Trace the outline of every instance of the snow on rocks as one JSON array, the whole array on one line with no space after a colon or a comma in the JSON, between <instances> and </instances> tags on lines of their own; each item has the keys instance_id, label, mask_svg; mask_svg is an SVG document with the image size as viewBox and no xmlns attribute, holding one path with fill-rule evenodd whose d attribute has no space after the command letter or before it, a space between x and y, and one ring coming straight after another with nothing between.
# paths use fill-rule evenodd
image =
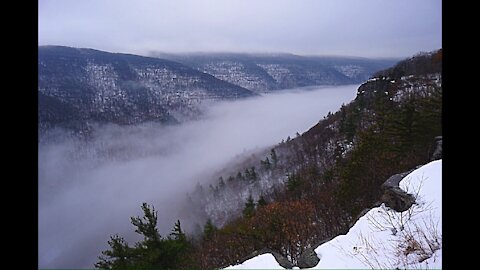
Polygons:
<instances>
[{"instance_id":1,"label":"snow on rocks","mask_svg":"<svg viewBox=\"0 0 480 270\"><path fill-rule=\"evenodd\" d=\"M269 253L265 254L263 254L255 257L240 264L227 267L223 269L283 269L285 268L281 267L275 259L273 255Z\"/></svg>"},{"instance_id":2,"label":"snow on rocks","mask_svg":"<svg viewBox=\"0 0 480 270\"><path fill-rule=\"evenodd\" d=\"M392 268L417 268L421 269L432 268L438 269L442 267L442 182L442 159L429 163L413 171L400 181L399 187L416 197L416 202L409 210L399 213L385 206L385 204L372 209L359 219L346 235L340 235L316 248L315 251L321 261L313 269ZM272 254L267 253L255 257L237 265L230 266L224 269L283 269L276 261Z\"/></svg>"},{"instance_id":3,"label":"snow on rocks","mask_svg":"<svg viewBox=\"0 0 480 270\"><path fill-rule=\"evenodd\" d=\"M427 164L407 175L400 183L400 187L407 192L415 195L417 203L405 212L399 213L383 205L372 209L359 219L346 235L341 235L320 246L315 250L320 258L320 263L313 269L322 269L363 268L367 267L378 268L442 268L442 237L441 233L442 229L441 213L442 209L441 185L442 173L442 159Z\"/></svg>"}]
</instances>

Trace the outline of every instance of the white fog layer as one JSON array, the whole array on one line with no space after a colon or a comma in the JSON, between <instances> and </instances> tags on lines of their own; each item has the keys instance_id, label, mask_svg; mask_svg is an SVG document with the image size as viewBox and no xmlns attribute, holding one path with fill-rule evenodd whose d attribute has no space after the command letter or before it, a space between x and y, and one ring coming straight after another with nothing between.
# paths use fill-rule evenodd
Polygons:
<instances>
[{"instance_id":1,"label":"white fog layer","mask_svg":"<svg viewBox=\"0 0 480 270\"><path fill-rule=\"evenodd\" d=\"M130 216L142 215L140 207L143 202L153 204L158 212L159 231L165 237L173 227L174 222L182 217L180 206L185 198L185 194L193 189L196 183L208 180L209 175L220 169L238 155L247 151L267 147L278 143L289 136L294 137L297 132L302 133L314 125L328 113L337 111L343 103L349 103L355 96L358 85L323 87L307 90L292 90L239 101L217 103L208 108L201 120L170 126L151 123L134 126L122 126L110 125L97 128L93 134L93 140L87 143L72 139L66 139L59 142L39 145L39 268L92 268L101 251L108 248L107 241L111 235L118 233L131 245L140 240L130 222Z\"/></svg>"}]
</instances>

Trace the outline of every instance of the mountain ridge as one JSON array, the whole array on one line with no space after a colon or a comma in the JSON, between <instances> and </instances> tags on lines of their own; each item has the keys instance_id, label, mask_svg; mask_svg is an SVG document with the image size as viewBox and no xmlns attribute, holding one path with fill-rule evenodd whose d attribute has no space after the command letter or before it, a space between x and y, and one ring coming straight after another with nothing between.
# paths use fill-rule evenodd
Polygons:
<instances>
[{"instance_id":1,"label":"mountain ridge","mask_svg":"<svg viewBox=\"0 0 480 270\"><path fill-rule=\"evenodd\" d=\"M180 62L204 72L209 73L220 79L236 84L256 92L265 92L297 87L320 85L352 84L362 82L376 71L389 67L398 61L397 59L373 59L358 57L326 56L303 56L286 53L190 53L181 54L156 53L152 52L150 55Z\"/></svg>"},{"instance_id":2,"label":"mountain ridge","mask_svg":"<svg viewBox=\"0 0 480 270\"><path fill-rule=\"evenodd\" d=\"M128 54L110 53L92 49L73 48L61 46L38 46L38 62L39 126L40 134L44 134L49 130L56 127L66 128L79 132L88 132L91 127L91 122L105 122L121 124L133 124L148 121L159 121L165 123L173 123L194 117L198 112L198 107L202 102L216 100L226 100L253 96L257 95L242 87L228 83L179 63L161 59Z\"/></svg>"},{"instance_id":3,"label":"mountain ridge","mask_svg":"<svg viewBox=\"0 0 480 270\"><path fill-rule=\"evenodd\" d=\"M170 55L173 59L169 59L121 53L114 53L88 48L75 48L63 46L47 45L38 47L38 116L40 140L50 140L49 136L57 128L65 129L74 135L87 136L91 133L92 125L107 123L127 125L153 121L169 124L195 119L201 114L201 107L213 101L252 97L263 93L290 88L327 84L332 85L349 84L357 80L352 77L363 78L378 70L371 68L391 64L391 62L374 62L370 63L368 59L352 60L334 57L317 59L288 54L238 54L232 53L202 54L197 58L187 59ZM366 63L370 69L357 65L349 65L353 63ZM343 66L339 71L331 67L336 63Z\"/></svg>"}]
</instances>

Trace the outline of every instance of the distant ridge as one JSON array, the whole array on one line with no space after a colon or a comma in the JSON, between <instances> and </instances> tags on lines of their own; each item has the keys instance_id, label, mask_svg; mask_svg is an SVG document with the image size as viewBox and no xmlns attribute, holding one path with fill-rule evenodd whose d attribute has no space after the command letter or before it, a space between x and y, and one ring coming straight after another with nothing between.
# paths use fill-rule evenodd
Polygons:
<instances>
[{"instance_id":1,"label":"distant ridge","mask_svg":"<svg viewBox=\"0 0 480 270\"><path fill-rule=\"evenodd\" d=\"M148 121L157 121L167 123L172 123L188 119L197 114L197 105L204 101L242 98L257 95L242 87L228 83L179 63L168 60L129 54L110 53L92 49L82 49L59 46L38 46L38 63L39 127L41 134L55 127L66 128L75 132L88 132L92 123L102 123L133 124Z\"/></svg>"},{"instance_id":2,"label":"distant ridge","mask_svg":"<svg viewBox=\"0 0 480 270\"><path fill-rule=\"evenodd\" d=\"M392 66L400 59L372 59L357 57L325 56L302 56L285 53L226 53L222 52L216 53L199 53L172 54L166 53L150 53L154 56L179 62L203 72L211 74L218 78L243 87L256 92L266 92L290 88L317 85L335 85L360 83L367 79L375 72Z\"/></svg>"}]
</instances>

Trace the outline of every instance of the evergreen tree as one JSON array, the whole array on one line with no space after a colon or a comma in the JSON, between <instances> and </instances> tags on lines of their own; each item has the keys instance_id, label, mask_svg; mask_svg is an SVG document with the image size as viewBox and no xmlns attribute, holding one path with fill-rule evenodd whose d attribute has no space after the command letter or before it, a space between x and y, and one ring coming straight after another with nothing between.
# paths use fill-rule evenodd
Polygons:
<instances>
[{"instance_id":1,"label":"evergreen tree","mask_svg":"<svg viewBox=\"0 0 480 270\"><path fill-rule=\"evenodd\" d=\"M225 182L222 176L221 178L220 176L219 181L219 186L218 184L219 189L223 189L225 186Z\"/></svg>"},{"instance_id":2,"label":"evergreen tree","mask_svg":"<svg viewBox=\"0 0 480 270\"><path fill-rule=\"evenodd\" d=\"M271 163L268 157L267 156L265 160L261 160L261 165L267 170L271 168Z\"/></svg>"},{"instance_id":3,"label":"evergreen tree","mask_svg":"<svg viewBox=\"0 0 480 270\"><path fill-rule=\"evenodd\" d=\"M257 180L258 180L258 176L255 170L255 167L251 167L249 173L249 179L253 182Z\"/></svg>"},{"instance_id":4,"label":"evergreen tree","mask_svg":"<svg viewBox=\"0 0 480 270\"><path fill-rule=\"evenodd\" d=\"M288 191L294 191L301 185L300 180L298 176L294 174L290 174L289 176L288 174L286 186Z\"/></svg>"},{"instance_id":5,"label":"evergreen tree","mask_svg":"<svg viewBox=\"0 0 480 270\"><path fill-rule=\"evenodd\" d=\"M251 178L251 176L249 168L246 168L244 171L244 177L245 175L244 179L246 180L250 180Z\"/></svg>"},{"instance_id":6,"label":"evergreen tree","mask_svg":"<svg viewBox=\"0 0 480 270\"><path fill-rule=\"evenodd\" d=\"M214 234L218 229L212 222L211 219L208 219L205 225L204 224L203 235L204 239L210 239L212 238Z\"/></svg>"},{"instance_id":7,"label":"evergreen tree","mask_svg":"<svg viewBox=\"0 0 480 270\"><path fill-rule=\"evenodd\" d=\"M131 223L136 227L135 231L143 236L143 241L135 243L134 247L130 247L123 238L117 235L112 236L108 243L111 249L103 252L95 266L101 269L173 269L183 267L188 267L192 262L189 255L191 244L187 239L185 234L181 228L180 221L176 222L173 230L169 237L165 239L160 236L157 229L157 213L153 207L143 203L142 208L144 215L143 217L131 217Z\"/></svg>"},{"instance_id":8,"label":"evergreen tree","mask_svg":"<svg viewBox=\"0 0 480 270\"><path fill-rule=\"evenodd\" d=\"M249 195L249 196L246 203L245 202L245 207L243 211L243 215L245 218L249 218L253 216L255 212L255 204L253 199L251 195Z\"/></svg>"},{"instance_id":9,"label":"evergreen tree","mask_svg":"<svg viewBox=\"0 0 480 270\"><path fill-rule=\"evenodd\" d=\"M134 231L144 236L144 242L158 242L161 237L156 227L157 225L157 220L158 216L157 212L153 206L150 207L147 203L143 203L141 207L145 215L142 218L138 217L131 217L131 223L138 228Z\"/></svg>"},{"instance_id":10,"label":"evergreen tree","mask_svg":"<svg viewBox=\"0 0 480 270\"><path fill-rule=\"evenodd\" d=\"M264 197L262 196L264 195L261 195L257 203L257 206L260 207L267 205L267 203Z\"/></svg>"},{"instance_id":11,"label":"evergreen tree","mask_svg":"<svg viewBox=\"0 0 480 270\"><path fill-rule=\"evenodd\" d=\"M164 254L165 252L170 261L170 265L176 268L192 263L189 253L192 247L191 243L188 241L186 236L181 227L180 220L177 220L171 233L169 238L165 242Z\"/></svg>"},{"instance_id":12,"label":"evergreen tree","mask_svg":"<svg viewBox=\"0 0 480 270\"><path fill-rule=\"evenodd\" d=\"M124 238L117 235L113 235L108 242L111 250L107 250L100 252L103 254L99 258L99 262L95 263L95 268L106 269L128 269L132 267L133 249L129 247Z\"/></svg>"},{"instance_id":13,"label":"evergreen tree","mask_svg":"<svg viewBox=\"0 0 480 270\"><path fill-rule=\"evenodd\" d=\"M278 163L278 158L276 152L274 148L272 148L271 151L270 155L272 160L273 166L276 167Z\"/></svg>"},{"instance_id":14,"label":"evergreen tree","mask_svg":"<svg viewBox=\"0 0 480 270\"><path fill-rule=\"evenodd\" d=\"M244 179L244 178L241 172L240 171L238 172L236 177L238 181L240 181Z\"/></svg>"},{"instance_id":15,"label":"evergreen tree","mask_svg":"<svg viewBox=\"0 0 480 270\"><path fill-rule=\"evenodd\" d=\"M181 230L181 225L180 220L176 220L178 221L174 224L174 227L171 234L175 240L184 241L186 240L186 236L182 229Z\"/></svg>"}]
</instances>

